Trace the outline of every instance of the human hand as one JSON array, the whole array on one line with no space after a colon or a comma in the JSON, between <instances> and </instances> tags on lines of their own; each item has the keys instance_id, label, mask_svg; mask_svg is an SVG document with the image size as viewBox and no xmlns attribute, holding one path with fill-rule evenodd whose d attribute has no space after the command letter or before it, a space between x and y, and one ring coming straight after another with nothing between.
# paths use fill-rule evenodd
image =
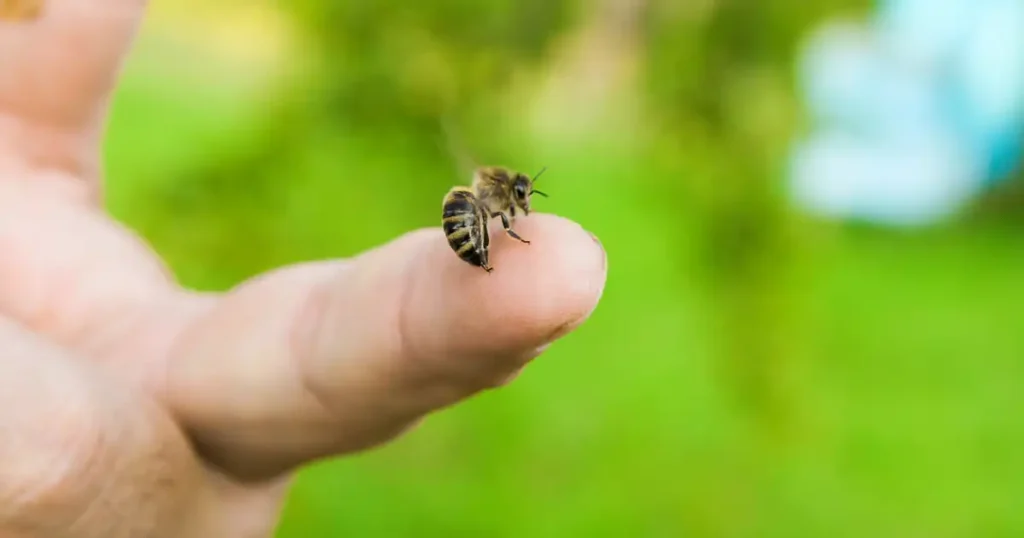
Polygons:
<instances>
[{"instance_id":1,"label":"human hand","mask_svg":"<svg viewBox=\"0 0 1024 538\"><path fill-rule=\"evenodd\" d=\"M417 231L349 260L307 263L261 275L224 294L202 294L183 289L143 241L103 213L99 149L109 94L145 7L141 0L50 0L37 22L0 23L0 348L6 351L0 362L0 538L268 537L273 531L291 471L314 460L371 448L394 438L427 414L506 381L548 344L579 326L597 304L605 282L605 251L576 223L540 214L517 221L518 229L534 243L523 247L496 232L493 244L497 270L490 275L457 259L447 246L440 227Z\"/></svg>"}]
</instances>

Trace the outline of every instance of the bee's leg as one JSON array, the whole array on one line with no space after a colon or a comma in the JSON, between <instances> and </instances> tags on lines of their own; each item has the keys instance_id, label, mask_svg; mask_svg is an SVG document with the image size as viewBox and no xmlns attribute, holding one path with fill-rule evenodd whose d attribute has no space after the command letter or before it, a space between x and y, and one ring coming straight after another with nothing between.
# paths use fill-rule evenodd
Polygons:
<instances>
[{"instance_id":1,"label":"bee's leg","mask_svg":"<svg viewBox=\"0 0 1024 538\"><path fill-rule=\"evenodd\" d=\"M493 272L493 267L489 263L489 256L486 248L481 252L480 259L480 267L488 273Z\"/></svg>"},{"instance_id":2,"label":"bee's leg","mask_svg":"<svg viewBox=\"0 0 1024 538\"><path fill-rule=\"evenodd\" d=\"M507 234L516 239L529 245L530 241L524 239L519 236L516 232L512 230L509 218L505 213L499 213L503 226Z\"/></svg>"}]
</instances>

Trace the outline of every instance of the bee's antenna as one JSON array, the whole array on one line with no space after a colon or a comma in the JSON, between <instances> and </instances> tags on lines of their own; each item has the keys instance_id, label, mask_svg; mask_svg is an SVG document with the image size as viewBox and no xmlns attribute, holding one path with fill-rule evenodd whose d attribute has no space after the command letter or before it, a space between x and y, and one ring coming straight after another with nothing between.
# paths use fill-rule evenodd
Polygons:
<instances>
[{"instance_id":1,"label":"bee's antenna","mask_svg":"<svg viewBox=\"0 0 1024 538\"><path fill-rule=\"evenodd\" d=\"M537 180L546 170L547 167L545 165L533 178L530 184L534 184ZM530 194L536 194L540 195L544 197L548 197L548 195L543 192L533 189L531 189Z\"/></svg>"}]
</instances>

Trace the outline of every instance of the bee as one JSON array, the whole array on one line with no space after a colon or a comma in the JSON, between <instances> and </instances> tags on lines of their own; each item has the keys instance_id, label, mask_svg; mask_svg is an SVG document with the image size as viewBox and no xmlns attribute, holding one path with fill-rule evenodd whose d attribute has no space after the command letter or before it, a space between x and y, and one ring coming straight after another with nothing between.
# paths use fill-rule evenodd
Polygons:
<instances>
[{"instance_id":1,"label":"bee","mask_svg":"<svg viewBox=\"0 0 1024 538\"><path fill-rule=\"evenodd\" d=\"M494 269L489 264L489 252L490 242L488 222L495 216L499 217L505 232L511 237L525 244L531 243L517 234L513 228L517 210L521 210L524 216L530 212L530 196L535 194L547 197L544 193L533 188L534 183L546 169L542 169L532 179L526 175L500 166L486 166L475 169L471 185L453 187L444 197L442 225L449 245L461 259L490 273Z\"/></svg>"}]
</instances>

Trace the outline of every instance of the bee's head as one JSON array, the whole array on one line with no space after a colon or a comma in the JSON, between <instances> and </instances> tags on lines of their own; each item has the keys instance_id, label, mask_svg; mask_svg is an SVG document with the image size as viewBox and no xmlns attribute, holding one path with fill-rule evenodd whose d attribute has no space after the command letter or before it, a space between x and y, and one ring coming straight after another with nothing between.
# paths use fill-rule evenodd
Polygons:
<instances>
[{"instance_id":1,"label":"bee's head","mask_svg":"<svg viewBox=\"0 0 1024 538\"><path fill-rule=\"evenodd\" d=\"M512 193L516 204L528 215L530 210L530 195L537 194L546 197L546 194L533 188L533 184L544 171L543 168L532 180L524 174L518 173L516 174L512 183Z\"/></svg>"}]
</instances>

